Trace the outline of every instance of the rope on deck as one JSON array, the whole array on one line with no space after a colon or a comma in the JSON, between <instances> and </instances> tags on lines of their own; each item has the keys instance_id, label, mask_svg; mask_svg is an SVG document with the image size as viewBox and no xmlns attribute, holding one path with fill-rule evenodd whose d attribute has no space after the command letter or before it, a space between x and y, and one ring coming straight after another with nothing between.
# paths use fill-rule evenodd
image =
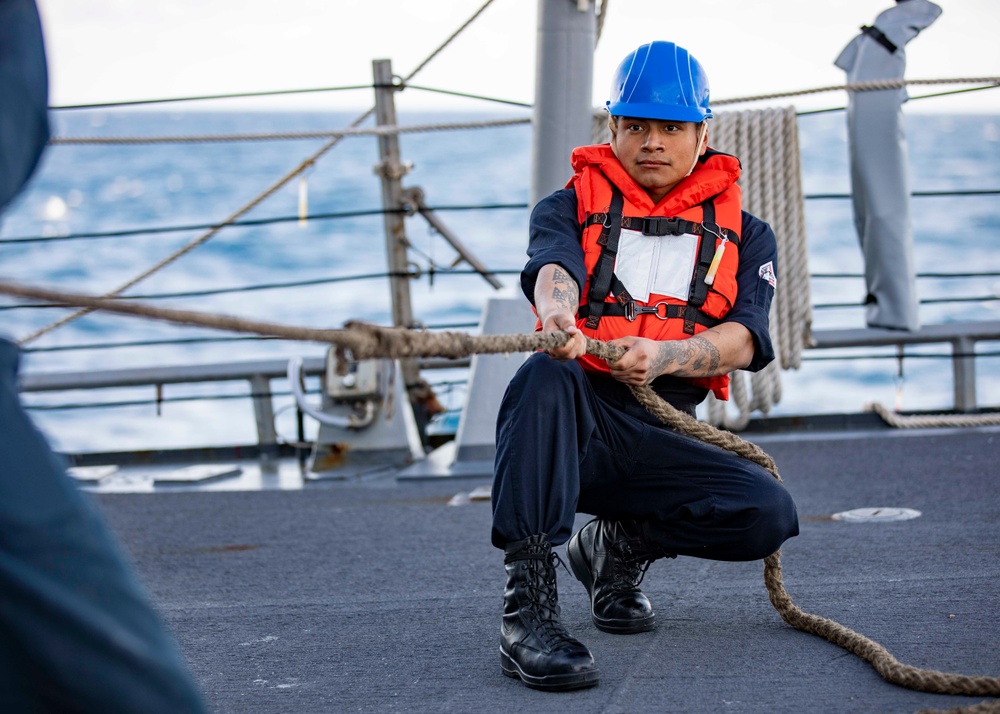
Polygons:
<instances>
[{"instance_id":1,"label":"rope on deck","mask_svg":"<svg viewBox=\"0 0 1000 714\"><path fill-rule=\"evenodd\" d=\"M966 414L939 414L917 415L903 415L893 411L881 403L871 403L866 406L866 410L875 412L890 426L897 428L967 427L972 426L1000 425L1000 413Z\"/></svg>"},{"instance_id":2,"label":"rope on deck","mask_svg":"<svg viewBox=\"0 0 1000 714\"><path fill-rule=\"evenodd\" d=\"M175 323L333 344L340 356L355 359L433 357L457 358L474 354L525 352L562 346L569 336L563 332L546 332L506 335L472 335L452 332L432 333L401 328L384 328L362 323L349 323L341 330L306 328L248 320L228 316L152 307L142 304L31 287L0 281L0 293L17 297L37 299ZM764 580L770 601L785 622L797 629L817 635L865 660L888 682L919 691L970 696L1000 696L1000 678L957 674L918 668L900 663L880 644L834 621L805 612L793 604L783 585L779 551L764 559ZM703 441L731 451L767 469L776 479L781 480L773 459L756 445L680 412L659 397L648 385L630 388L639 402L666 425ZM622 356L624 348L588 338L587 352L612 362ZM952 711L1000 712L999 701L976 704L977 709L957 709Z\"/></svg>"}]
</instances>

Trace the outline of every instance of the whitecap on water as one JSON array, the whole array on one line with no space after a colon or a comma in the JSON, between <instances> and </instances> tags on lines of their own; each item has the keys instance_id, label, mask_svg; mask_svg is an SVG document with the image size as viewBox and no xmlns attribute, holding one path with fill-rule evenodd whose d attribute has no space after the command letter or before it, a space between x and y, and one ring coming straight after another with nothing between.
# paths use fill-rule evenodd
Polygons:
<instances>
[{"instance_id":1,"label":"whitecap on water","mask_svg":"<svg viewBox=\"0 0 1000 714\"><path fill-rule=\"evenodd\" d=\"M43 205L41 213L44 220L49 221L58 221L63 220L68 212L68 207L66 202L59 196L53 195L47 199Z\"/></svg>"}]
</instances>

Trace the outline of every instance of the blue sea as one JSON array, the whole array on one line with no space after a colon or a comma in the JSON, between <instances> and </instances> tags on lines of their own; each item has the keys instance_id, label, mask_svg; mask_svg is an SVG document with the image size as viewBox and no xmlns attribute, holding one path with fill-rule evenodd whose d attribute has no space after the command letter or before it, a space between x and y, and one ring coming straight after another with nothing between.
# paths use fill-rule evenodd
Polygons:
<instances>
[{"instance_id":1,"label":"blue sea","mask_svg":"<svg viewBox=\"0 0 1000 714\"><path fill-rule=\"evenodd\" d=\"M219 223L288 173L325 142L318 140L121 146L50 146L28 188L0 223L0 275L16 282L95 294L111 291L205 232L197 229L127 236L13 242L17 239ZM229 228L127 292L131 297L228 289L235 291L155 300L153 304L311 327L338 327L349 320L391 323L389 287L384 277L337 281L387 271L383 217L370 215ZM530 126L404 134L399 138L403 160L413 164L403 184L423 188L426 201L474 256L501 275L502 294L515 294L527 240L527 208L468 209L473 206L527 204L530 178ZM165 385L158 405L154 388L24 394L36 420L58 448L72 453L254 443L255 423L243 384ZM907 348L901 371L894 348L805 353L802 369L782 373L783 395L772 415L856 412L873 400L908 410L949 409L952 405L951 366L946 345ZM25 345L23 373L79 371L323 355L323 345L257 340L209 341L97 349L94 345L225 336L221 333L119 316L92 313ZM1000 189L1000 116L912 114L907 119L913 191L978 191ZM88 111L57 113L53 133L58 136L161 136L335 130L348 126L353 113ZM1000 213L996 194L913 198L917 272L1000 272ZM456 260L456 252L420 216L406 218L411 260L424 276L411 284L415 317L426 326L475 330L485 298L498 292ZM374 137L345 138L307 171L306 190L310 215L376 210L382 207ZM845 121L842 112L799 117L803 185L806 195L849 194ZM815 197L805 203L811 273L859 275L863 270L848 199ZM982 299L922 305L922 323L1000 318L1000 277L919 280L922 300ZM863 327L861 278L813 278L814 328ZM17 340L67 314L67 309L31 306L0 296L0 332ZM293 217L299 213L300 181L296 178L242 219ZM1000 357L978 359L977 403L986 407L1000 404ZM465 397L462 370L425 373L447 407L460 410ZM400 117L403 125L507 118L510 114L419 114ZM296 439L291 397L275 396L280 436ZM324 280L311 286L261 288L271 284ZM998 343L981 343L979 352L998 353ZM279 379L275 392L288 391Z\"/></svg>"}]
</instances>

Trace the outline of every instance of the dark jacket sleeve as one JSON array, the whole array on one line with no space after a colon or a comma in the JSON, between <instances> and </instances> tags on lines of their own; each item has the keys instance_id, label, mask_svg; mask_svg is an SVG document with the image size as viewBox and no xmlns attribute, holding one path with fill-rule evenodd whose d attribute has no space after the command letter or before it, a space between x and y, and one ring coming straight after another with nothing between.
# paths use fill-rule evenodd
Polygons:
<instances>
[{"instance_id":1,"label":"dark jacket sleeve","mask_svg":"<svg viewBox=\"0 0 1000 714\"><path fill-rule=\"evenodd\" d=\"M36 166L49 137L47 110L47 69L41 28L38 13L33 0L0 0L0 212L7 206L31 175Z\"/></svg>"},{"instance_id":2,"label":"dark jacket sleeve","mask_svg":"<svg viewBox=\"0 0 1000 714\"><path fill-rule=\"evenodd\" d=\"M527 250L529 259L521 274L521 287L529 301L534 305L534 290L539 270L546 264L558 264L574 278L581 292L586 280L586 270L581 242L581 230L577 215L577 203L575 191L571 189L562 189L541 200L532 211L529 224L529 244Z\"/></svg>"},{"instance_id":3,"label":"dark jacket sleeve","mask_svg":"<svg viewBox=\"0 0 1000 714\"><path fill-rule=\"evenodd\" d=\"M737 278L738 294L734 305L723 322L738 322L749 330L754 340L755 352L752 361L746 369L753 372L760 370L774 359L775 355L769 331L769 312L776 286L777 264L777 247L775 235L767 223L743 211L742 231Z\"/></svg>"}]
</instances>

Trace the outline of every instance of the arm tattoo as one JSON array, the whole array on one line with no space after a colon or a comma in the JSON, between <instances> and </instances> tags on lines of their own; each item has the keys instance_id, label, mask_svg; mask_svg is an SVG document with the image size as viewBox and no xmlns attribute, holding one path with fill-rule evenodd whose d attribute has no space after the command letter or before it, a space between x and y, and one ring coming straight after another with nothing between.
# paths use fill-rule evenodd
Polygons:
<instances>
[{"instance_id":1,"label":"arm tattoo","mask_svg":"<svg viewBox=\"0 0 1000 714\"><path fill-rule=\"evenodd\" d=\"M579 289L576 283L568 273L558 266L554 270L552 279L553 285L553 291L552 296L554 301L560 306L568 310L572 313L575 313L579 305Z\"/></svg>"},{"instance_id":2,"label":"arm tattoo","mask_svg":"<svg viewBox=\"0 0 1000 714\"><path fill-rule=\"evenodd\" d=\"M669 373L681 377L704 377L717 375L721 360L721 355L713 343L703 337L694 336L686 340L662 342L651 366L651 373L658 375L667 373L669 367Z\"/></svg>"}]
</instances>

